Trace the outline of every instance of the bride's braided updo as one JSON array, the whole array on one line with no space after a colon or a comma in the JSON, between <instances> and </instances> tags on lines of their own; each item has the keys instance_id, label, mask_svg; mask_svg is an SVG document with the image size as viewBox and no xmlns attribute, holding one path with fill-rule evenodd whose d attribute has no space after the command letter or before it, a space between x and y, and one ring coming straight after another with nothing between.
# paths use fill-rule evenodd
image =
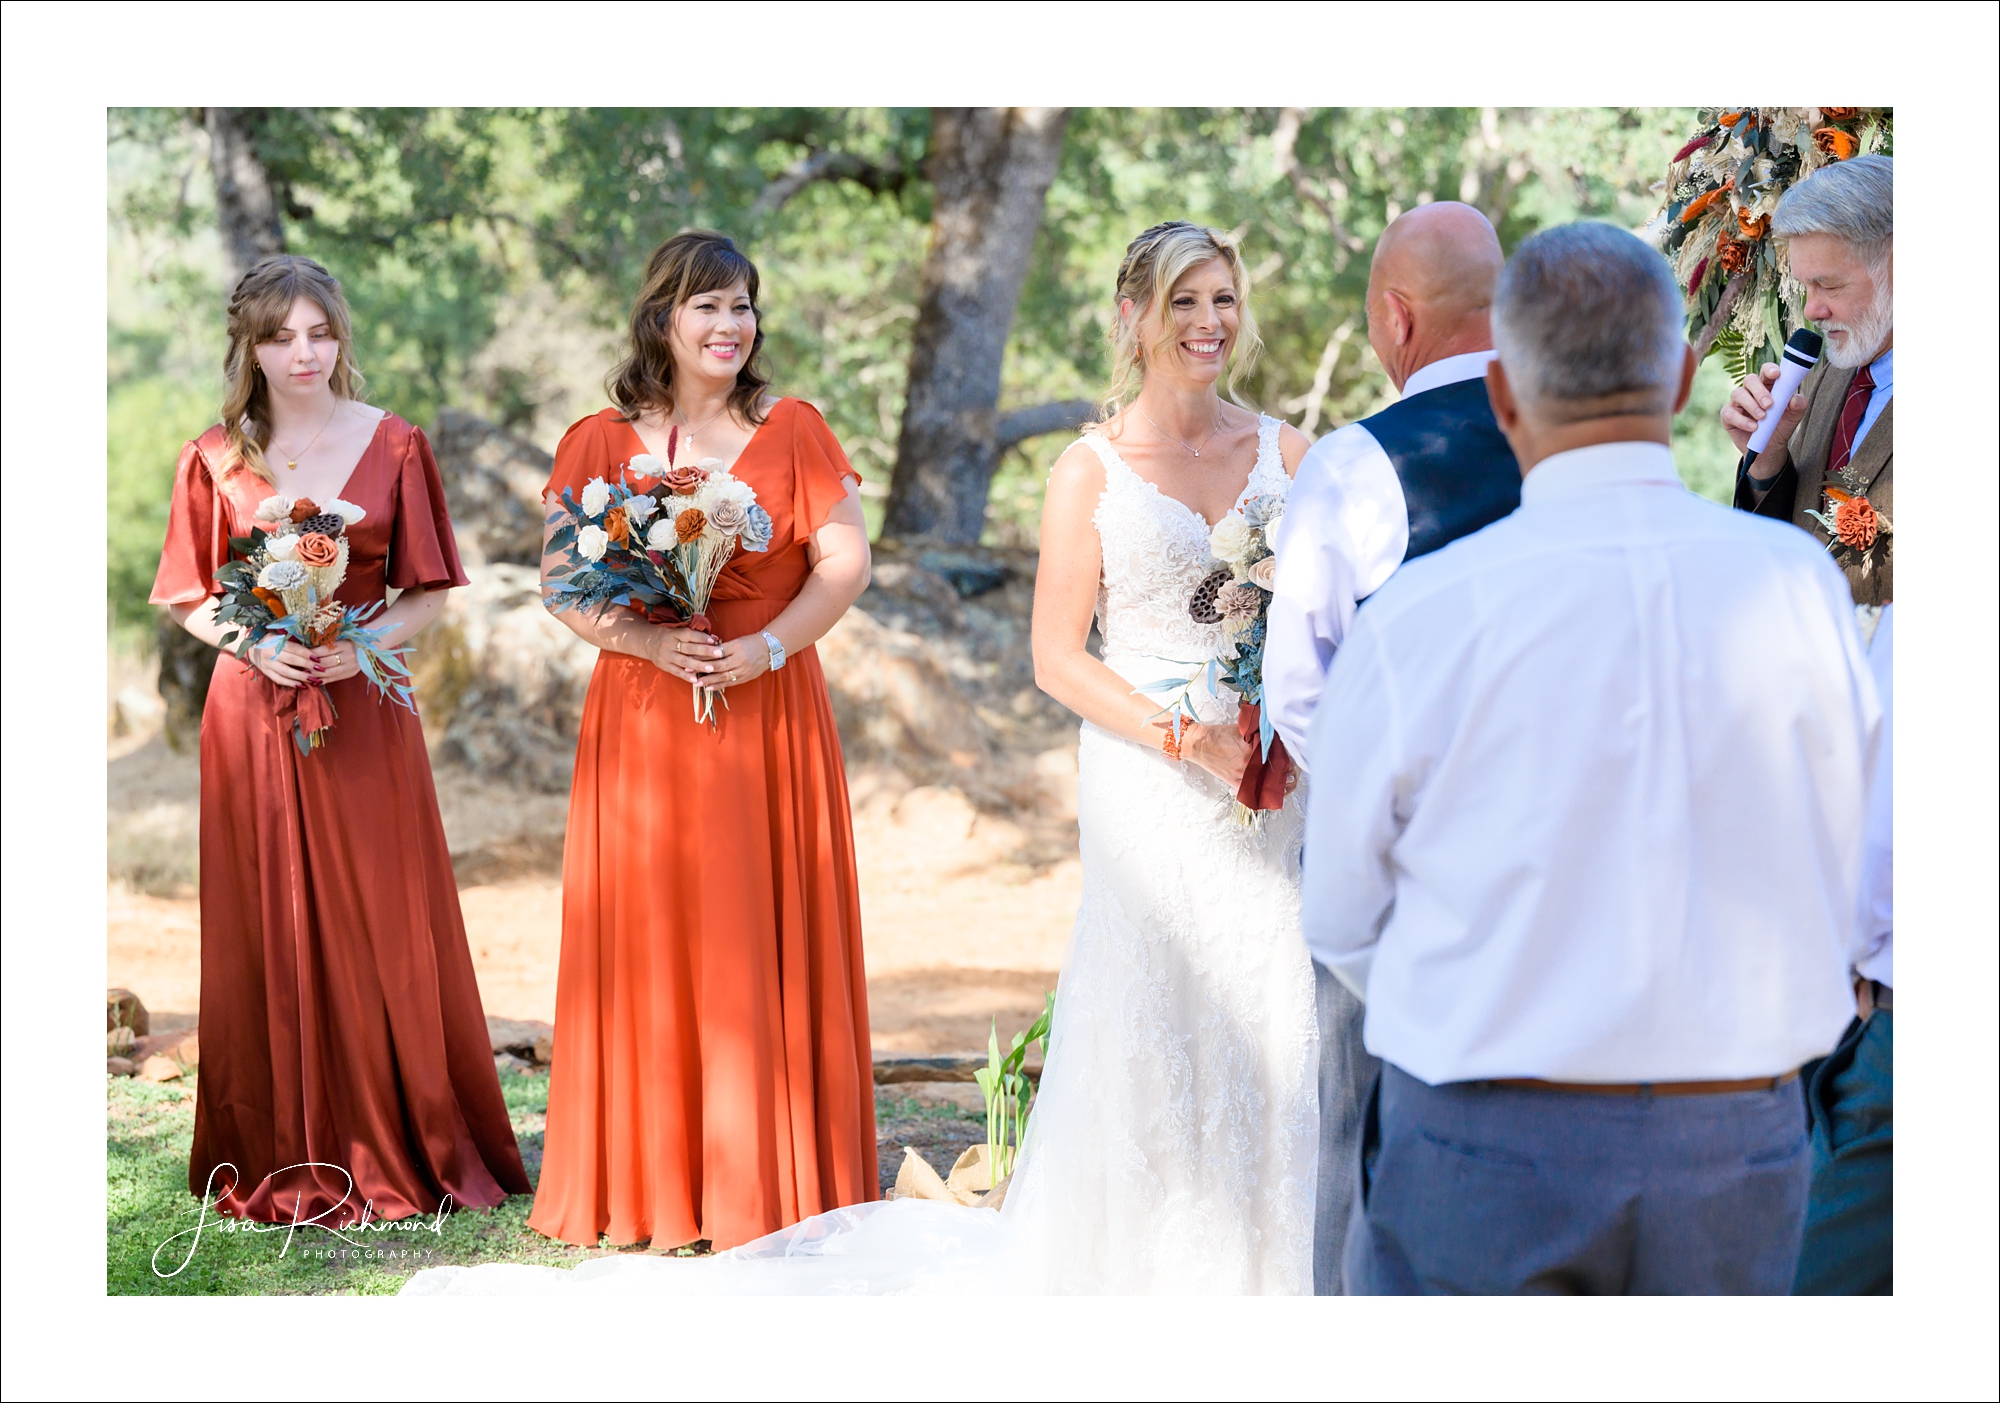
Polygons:
<instances>
[{"instance_id":1,"label":"bride's braided updo","mask_svg":"<svg viewBox=\"0 0 2000 1403\"><path fill-rule=\"evenodd\" d=\"M1171 353L1174 341L1174 323L1168 302L1175 284L1190 271L1220 256L1227 263L1238 301L1238 332L1230 357L1226 394L1234 401L1237 384L1254 367L1262 348L1249 303L1249 278L1236 243L1224 232L1176 219L1149 228L1129 243L1118 273L1114 305L1121 308L1127 299L1134 305L1131 315L1115 315L1112 328L1113 360L1109 386L1100 409L1107 420L1139 393L1146 357ZM1153 339L1141 342L1149 330Z\"/></svg>"}]
</instances>

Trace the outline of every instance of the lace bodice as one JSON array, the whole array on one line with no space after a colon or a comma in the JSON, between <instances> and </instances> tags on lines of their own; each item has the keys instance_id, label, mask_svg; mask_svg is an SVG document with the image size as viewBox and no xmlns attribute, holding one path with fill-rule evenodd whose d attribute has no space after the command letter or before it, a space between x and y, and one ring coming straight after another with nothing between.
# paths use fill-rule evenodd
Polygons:
<instances>
[{"instance_id":1,"label":"lace bodice","mask_svg":"<svg viewBox=\"0 0 2000 1403\"><path fill-rule=\"evenodd\" d=\"M1195 663L1223 655L1226 644L1222 626L1195 623L1187 608L1193 591L1213 566L1209 548L1210 525L1199 514L1137 475L1102 435L1092 431L1081 439L1095 451L1105 467L1106 481L1092 520L1101 539L1103 564L1095 615L1107 658L1145 655ZM1290 485L1278 448L1279 420L1261 415L1256 460L1238 504L1262 492L1282 496Z\"/></svg>"}]
</instances>

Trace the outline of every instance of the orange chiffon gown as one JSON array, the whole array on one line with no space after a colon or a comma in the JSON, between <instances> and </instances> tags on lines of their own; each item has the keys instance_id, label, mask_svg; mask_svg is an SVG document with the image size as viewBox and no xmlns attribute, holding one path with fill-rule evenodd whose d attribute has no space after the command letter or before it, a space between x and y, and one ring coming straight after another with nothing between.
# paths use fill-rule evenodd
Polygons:
<instances>
[{"instance_id":1,"label":"orange chiffon gown","mask_svg":"<svg viewBox=\"0 0 2000 1403\"><path fill-rule=\"evenodd\" d=\"M818 654L809 646L791 655L783 668L729 689L715 729L693 717L691 685L632 655L601 653L582 716L566 842L555 1042L543 1164L530 1227L573 1244L652 1242L663 1248L705 1239L724 1250L810 1215L878 1197L872 1071L851 818L841 751ZM808 577L807 542L857 475L816 410L790 398L775 405L731 471L753 488L775 527L767 553L738 552L719 574L708 613L718 638L758 634L787 606ZM572 426L558 449L548 489L580 491L593 476L615 481L629 458L646 451L635 430L609 408Z\"/></svg>"},{"instance_id":2,"label":"orange chiffon gown","mask_svg":"<svg viewBox=\"0 0 2000 1403\"><path fill-rule=\"evenodd\" d=\"M311 1219L337 1226L362 1214L386 1220L435 1211L445 1202L483 1207L530 1190L497 1079L420 723L358 676L326 686L338 717L323 746L302 756L290 736L298 697L231 656L218 654L202 720L200 745L201 1057L189 1189L224 1194L219 1211L266 1222ZM464 585L436 463L420 430L387 415L340 493L367 513L348 529L351 562L337 597L351 607L384 599L386 589ZM225 437L218 426L182 450L153 603L198 603L218 590L213 577L273 489L246 469L218 478Z\"/></svg>"}]
</instances>

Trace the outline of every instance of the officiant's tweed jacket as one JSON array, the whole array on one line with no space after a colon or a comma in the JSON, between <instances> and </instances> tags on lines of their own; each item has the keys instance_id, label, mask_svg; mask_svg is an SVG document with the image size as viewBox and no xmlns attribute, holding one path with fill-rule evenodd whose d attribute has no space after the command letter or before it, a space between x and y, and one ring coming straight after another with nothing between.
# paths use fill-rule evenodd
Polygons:
<instances>
[{"instance_id":1,"label":"officiant's tweed jacket","mask_svg":"<svg viewBox=\"0 0 2000 1403\"><path fill-rule=\"evenodd\" d=\"M1823 509L1828 457L1846 392L1857 370L1836 368L1823 358L1800 387L1809 402L1806 417L1788 441L1788 464L1756 510L1757 514L1788 518L1825 545L1829 533L1806 512ZM1864 495L1893 524L1893 396L1851 456L1850 467L1866 487ZM1881 605L1893 601L1893 532L1871 551L1867 566L1845 551L1838 558L1857 604ZM1739 481L1737 506L1749 508L1747 485Z\"/></svg>"}]
</instances>

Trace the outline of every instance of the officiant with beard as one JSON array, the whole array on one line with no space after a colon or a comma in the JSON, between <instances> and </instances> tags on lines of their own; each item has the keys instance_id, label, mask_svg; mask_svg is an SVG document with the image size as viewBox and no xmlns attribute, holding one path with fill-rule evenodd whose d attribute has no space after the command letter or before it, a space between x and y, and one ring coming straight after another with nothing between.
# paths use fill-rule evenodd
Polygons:
<instances>
[{"instance_id":1,"label":"officiant with beard","mask_svg":"<svg viewBox=\"0 0 2000 1403\"><path fill-rule=\"evenodd\" d=\"M1773 212L1772 230L1787 243L1791 273L1808 291L1804 314L1825 337L1822 358L1785 407L1770 445L1738 480L1735 506L1799 525L1825 544L1846 575L1860 618L1884 711L1884 738L1876 761L1860 911L1865 950L1854 971L1855 1016L1833 1053L1815 1067L1806 1090L1812 1129L1813 1174L1805 1240L1795 1289L1801 1294L1887 1294L1893 1287L1893 949L1891 765L1893 606L1893 227L1892 158L1873 154L1823 168L1788 190ZM1774 365L1736 390L1720 416L1740 452L1773 405L1769 387L1778 372Z\"/></svg>"}]
</instances>

